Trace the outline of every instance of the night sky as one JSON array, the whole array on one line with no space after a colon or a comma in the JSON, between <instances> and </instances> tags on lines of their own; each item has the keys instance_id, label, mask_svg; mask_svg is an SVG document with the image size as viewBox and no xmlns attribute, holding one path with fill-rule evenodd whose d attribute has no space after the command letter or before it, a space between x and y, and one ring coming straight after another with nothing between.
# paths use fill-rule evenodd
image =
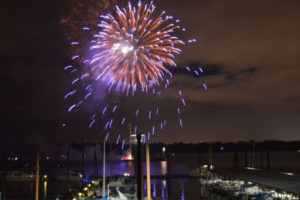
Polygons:
<instances>
[{"instance_id":1,"label":"night sky","mask_svg":"<svg viewBox=\"0 0 300 200\"><path fill-rule=\"evenodd\" d=\"M155 136L152 141L160 141L169 143L177 142L224 141L279 139L277 140L300 140L300 132L300 0L245 1L235 0L225 1L199 0L157 0L158 9L164 9L170 14L181 19L187 30L185 38L197 38L197 43L183 47L184 53L175 59L180 67L188 65L202 66L205 70L204 76L198 78L179 69L174 77L173 84L168 93L161 96L160 106L166 111L165 117L168 121L168 128ZM46 0L10 1L6 0L2 5L1 20L1 108L1 145L6 146L14 142L14 144L73 140L79 141L85 138L91 140L97 137L94 129L88 130L85 117L77 114L75 123L82 128L71 128L67 133L61 129L61 123L73 117L66 112L66 103L63 98L70 80L63 68L69 61L68 43L62 31L59 21L69 7L67 1L55 0ZM184 114L183 129L172 124L178 123L174 117L172 105L177 103L178 98L173 95L179 88L183 91L187 104ZM205 91L200 87L205 82L209 89ZM140 99L146 103L151 103L149 99Z\"/></svg>"}]
</instances>

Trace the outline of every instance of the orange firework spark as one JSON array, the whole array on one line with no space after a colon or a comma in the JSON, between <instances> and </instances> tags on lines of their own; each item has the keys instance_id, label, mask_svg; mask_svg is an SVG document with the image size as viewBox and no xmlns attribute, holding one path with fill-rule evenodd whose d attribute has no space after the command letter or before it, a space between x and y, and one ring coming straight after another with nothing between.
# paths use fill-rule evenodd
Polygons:
<instances>
[{"instance_id":1,"label":"orange firework spark","mask_svg":"<svg viewBox=\"0 0 300 200\"><path fill-rule=\"evenodd\" d=\"M173 17L169 16L165 16L165 12L163 12L157 17L152 17L155 7L153 3L145 4L139 2L136 8L129 2L127 7L122 9L116 6L116 17L110 14L105 15L101 15L102 21L98 25L101 29L100 33L93 35L96 39L90 49L93 51L93 56L89 62L92 71L95 76L96 80L101 80L108 83L110 88L114 86L118 90L129 91L131 88L134 92L139 84L142 90L147 89L149 82L159 85L159 80L166 73L170 73L164 65L176 66L174 59L176 54L180 54L181 50L174 45L185 44L172 34L175 30L181 27L170 22Z\"/></svg>"}]
</instances>

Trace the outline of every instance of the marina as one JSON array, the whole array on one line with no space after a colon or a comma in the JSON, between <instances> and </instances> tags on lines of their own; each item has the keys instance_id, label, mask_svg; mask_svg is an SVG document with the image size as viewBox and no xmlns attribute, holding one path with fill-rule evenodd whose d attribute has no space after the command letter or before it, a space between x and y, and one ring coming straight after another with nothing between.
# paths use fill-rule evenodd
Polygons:
<instances>
[{"instance_id":1,"label":"marina","mask_svg":"<svg viewBox=\"0 0 300 200\"><path fill-rule=\"evenodd\" d=\"M235 170L225 169L219 169L217 168L213 170L213 173L229 177L236 178L250 182L256 183L256 184L267 187L275 189L279 191L288 192L295 195L300 196L300 178L299 174L290 173L286 172L273 172L252 168Z\"/></svg>"}]
</instances>

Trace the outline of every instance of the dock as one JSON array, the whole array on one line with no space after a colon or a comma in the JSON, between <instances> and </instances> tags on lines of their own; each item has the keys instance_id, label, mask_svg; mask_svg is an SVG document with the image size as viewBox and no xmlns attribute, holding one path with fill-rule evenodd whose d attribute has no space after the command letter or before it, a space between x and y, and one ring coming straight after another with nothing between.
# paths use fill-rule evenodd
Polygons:
<instances>
[{"instance_id":1,"label":"dock","mask_svg":"<svg viewBox=\"0 0 300 200\"><path fill-rule=\"evenodd\" d=\"M217 168L212 171L213 173L229 177L251 182L268 187L292 193L298 196L300 196L300 175L291 173L282 173L263 170L255 169L224 169Z\"/></svg>"}]
</instances>

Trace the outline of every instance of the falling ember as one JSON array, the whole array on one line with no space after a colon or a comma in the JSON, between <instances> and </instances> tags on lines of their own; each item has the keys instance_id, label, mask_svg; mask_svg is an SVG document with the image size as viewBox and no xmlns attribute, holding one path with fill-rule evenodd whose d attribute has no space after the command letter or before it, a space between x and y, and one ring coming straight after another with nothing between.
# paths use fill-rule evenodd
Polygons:
<instances>
[{"instance_id":1,"label":"falling ember","mask_svg":"<svg viewBox=\"0 0 300 200\"><path fill-rule=\"evenodd\" d=\"M125 139L123 139L122 144L122 151L124 149L125 141Z\"/></svg>"},{"instance_id":2,"label":"falling ember","mask_svg":"<svg viewBox=\"0 0 300 200\"><path fill-rule=\"evenodd\" d=\"M184 98L181 99L184 106L186 106L186 104Z\"/></svg>"},{"instance_id":3,"label":"falling ember","mask_svg":"<svg viewBox=\"0 0 300 200\"><path fill-rule=\"evenodd\" d=\"M180 108L177 108L177 112L179 116L181 113Z\"/></svg>"},{"instance_id":4,"label":"falling ember","mask_svg":"<svg viewBox=\"0 0 300 200\"><path fill-rule=\"evenodd\" d=\"M112 127L113 119L111 119L109 123L109 128L111 128Z\"/></svg>"},{"instance_id":5,"label":"falling ember","mask_svg":"<svg viewBox=\"0 0 300 200\"><path fill-rule=\"evenodd\" d=\"M126 118L124 116L121 123L123 125L125 121Z\"/></svg>"},{"instance_id":6,"label":"falling ember","mask_svg":"<svg viewBox=\"0 0 300 200\"><path fill-rule=\"evenodd\" d=\"M176 66L174 59L176 54L180 54L181 50L174 45L185 44L172 33L181 27L170 22L171 16L164 17L165 13L164 11L157 17L153 17L153 13L155 9L153 2L146 4L139 2L136 8L129 2L127 7L123 9L116 6L117 19L110 14L99 16L103 19L98 25L101 29L100 33L93 35L96 39L96 44L90 47L94 55L90 61L90 65L96 80L100 79L108 84L110 88L115 86L117 91L120 89L128 92L131 88L134 92L139 84L142 90L147 89L150 80L157 86L159 81L165 73L170 73L168 69L162 65L167 64L171 66Z\"/></svg>"},{"instance_id":7,"label":"falling ember","mask_svg":"<svg viewBox=\"0 0 300 200\"><path fill-rule=\"evenodd\" d=\"M110 134L108 132L105 138L105 141L107 141Z\"/></svg>"},{"instance_id":8,"label":"falling ember","mask_svg":"<svg viewBox=\"0 0 300 200\"><path fill-rule=\"evenodd\" d=\"M120 134L119 134L116 142L117 146L119 144L120 136Z\"/></svg>"},{"instance_id":9,"label":"falling ember","mask_svg":"<svg viewBox=\"0 0 300 200\"><path fill-rule=\"evenodd\" d=\"M89 124L89 128L91 128L95 121L96 120L91 120L93 121Z\"/></svg>"},{"instance_id":10,"label":"falling ember","mask_svg":"<svg viewBox=\"0 0 300 200\"><path fill-rule=\"evenodd\" d=\"M179 121L181 128L183 126L182 119L180 117Z\"/></svg>"},{"instance_id":11,"label":"falling ember","mask_svg":"<svg viewBox=\"0 0 300 200\"><path fill-rule=\"evenodd\" d=\"M180 90L178 91L180 96L182 96L182 91Z\"/></svg>"},{"instance_id":12,"label":"falling ember","mask_svg":"<svg viewBox=\"0 0 300 200\"><path fill-rule=\"evenodd\" d=\"M102 112L103 116L104 115L107 109L107 107L105 107Z\"/></svg>"},{"instance_id":13,"label":"falling ember","mask_svg":"<svg viewBox=\"0 0 300 200\"><path fill-rule=\"evenodd\" d=\"M68 112L70 112L76 105L77 104L73 104L73 105L69 107Z\"/></svg>"},{"instance_id":14,"label":"falling ember","mask_svg":"<svg viewBox=\"0 0 300 200\"><path fill-rule=\"evenodd\" d=\"M115 112L117 108L117 105L115 105L112 111L113 112Z\"/></svg>"},{"instance_id":15,"label":"falling ember","mask_svg":"<svg viewBox=\"0 0 300 200\"><path fill-rule=\"evenodd\" d=\"M73 67L71 66L73 65L69 65L65 67L64 66L64 70L66 70Z\"/></svg>"},{"instance_id":16,"label":"falling ember","mask_svg":"<svg viewBox=\"0 0 300 200\"><path fill-rule=\"evenodd\" d=\"M137 132L137 128L139 127L135 126L134 130L134 134L138 133Z\"/></svg>"}]
</instances>

